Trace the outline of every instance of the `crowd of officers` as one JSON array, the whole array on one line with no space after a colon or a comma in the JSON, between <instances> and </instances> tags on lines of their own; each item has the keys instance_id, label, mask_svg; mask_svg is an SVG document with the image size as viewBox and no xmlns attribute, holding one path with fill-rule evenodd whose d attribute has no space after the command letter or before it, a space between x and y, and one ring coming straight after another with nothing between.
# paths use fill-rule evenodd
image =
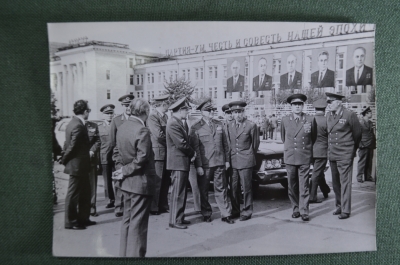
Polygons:
<instances>
[{"instance_id":1,"label":"crowd of officers","mask_svg":"<svg viewBox=\"0 0 400 265\"><path fill-rule=\"evenodd\" d=\"M70 175L65 207L65 229L83 229L96 223L89 219L89 215L96 216L96 193L97 179L94 165L98 163L102 165L105 193L108 203L105 208L114 208L116 217L122 216L120 247L120 256L144 257L146 252L149 214L156 215L169 212L169 228L186 229L190 221L184 219L187 195L187 182L192 186L196 211L202 214L204 222L211 222L212 209L208 197L208 189L211 179L214 184L214 196L221 214L221 221L232 225L237 217L241 221L249 220L253 212L252 171L256 163L256 154L260 143L259 128L244 116L245 102L235 101L221 107L226 116L224 121L213 119L216 109L208 99L197 107L203 118L193 121L188 114L191 108L184 97L170 105L168 94L152 100L153 111L146 100L127 95L118 99L126 110L113 118L115 106L111 104L102 107L101 111L104 115L104 122L101 126L87 121L90 111L88 101L80 100L74 103L74 116L66 129L66 138L61 163L65 165L65 173ZM309 221L309 203L323 202L317 199L317 186L327 198L330 189L324 178L324 170L329 158L336 201L335 215L342 219L349 218L351 211L351 186L353 159L358 147L360 157L359 168L364 165L357 177L360 183L367 172L365 168L371 158L371 151L374 140L372 126L369 120L370 109L364 110L365 121L362 125L355 114L342 106L342 95L326 93L327 99L315 101L316 115L312 117L302 112L307 97L302 94L295 94L286 99L292 107L292 113L281 120L281 137L284 144L284 157L288 178L288 192L293 210L292 217ZM309 185L310 164L314 164L311 187ZM100 152L100 161L95 161L96 152ZM328 104L330 111L324 114ZM243 208L239 208L243 196ZM268 136L273 137L274 129ZM171 110L171 118L166 114Z\"/></svg>"}]
</instances>

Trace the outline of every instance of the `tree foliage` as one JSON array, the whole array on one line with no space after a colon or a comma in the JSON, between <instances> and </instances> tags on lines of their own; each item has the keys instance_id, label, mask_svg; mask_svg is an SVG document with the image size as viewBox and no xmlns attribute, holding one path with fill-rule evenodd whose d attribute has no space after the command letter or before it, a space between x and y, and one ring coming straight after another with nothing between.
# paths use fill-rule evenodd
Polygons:
<instances>
[{"instance_id":1,"label":"tree foliage","mask_svg":"<svg viewBox=\"0 0 400 265\"><path fill-rule=\"evenodd\" d=\"M51 93L51 117L53 118L57 117L57 112L58 112L56 104L57 100L54 93L52 91Z\"/></svg>"},{"instance_id":2,"label":"tree foliage","mask_svg":"<svg viewBox=\"0 0 400 265\"><path fill-rule=\"evenodd\" d=\"M376 92L375 87L372 87L370 91L369 90L368 99L369 103L375 103L376 101Z\"/></svg>"},{"instance_id":3,"label":"tree foliage","mask_svg":"<svg viewBox=\"0 0 400 265\"><path fill-rule=\"evenodd\" d=\"M295 94L303 94L307 96L307 101L304 103L308 104L312 104L315 101L321 98L326 98L326 96L323 89L317 88L312 88L306 87L302 89L295 89L293 93L290 89L283 90L279 90L277 94L276 92L275 98L271 96L270 103L273 104L286 104L287 102L287 98L292 95Z\"/></svg>"},{"instance_id":4,"label":"tree foliage","mask_svg":"<svg viewBox=\"0 0 400 265\"><path fill-rule=\"evenodd\" d=\"M166 94L169 94L169 100L171 104L175 103L178 100L184 97L185 97L189 100L187 101L194 103L193 100L192 95L195 89L195 86L191 84L190 80L186 80L182 77L177 79L173 79L172 76L169 80L164 82L164 86L166 90Z\"/></svg>"}]
</instances>

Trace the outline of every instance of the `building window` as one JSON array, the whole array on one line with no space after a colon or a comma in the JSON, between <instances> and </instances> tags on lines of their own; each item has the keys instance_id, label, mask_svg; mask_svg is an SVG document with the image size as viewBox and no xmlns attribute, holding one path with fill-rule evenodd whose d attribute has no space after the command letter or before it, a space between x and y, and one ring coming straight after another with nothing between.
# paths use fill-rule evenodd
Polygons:
<instances>
[{"instance_id":1,"label":"building window","mask_svg":"<svg viewBox=\"0 0 400 265\"><path fill-rule=\"evenodd\" d=\"M225 65L223 66L224 72L224 78L227 78L227 66Z\"/></svg>"},{"instance_id":2,"label":"building window","mask_svg":"<svg viewBox=\"0 0 400 265\"><path fill-rule=\"evenodd\" d=\"M148 83L151 83L151 76L149 72L147 75L148 79Z\"/></svg>"},{"instance_id":3,"label":"building window","mask_svg":"<svg viewBox=\"0 0 400 265\"><path fill-rule=\"evenodd\" d=\"M133 95L135 93L131 92L130 91L130 95Z\"/></svg>"},{"instance_id":4,"label":"building window","mask_svg":"<svg viewBox=\"0 0 400 265\"><path fill-rule=\"evenodd\" d=\"M134 76L132 75L130 75L130 85L134 85Z\"/></svg>"},{"instance_id":5,"label":"building window","mask_svg":"<svg viewBox=\"0 0 400 265\"><path fill-rule=\"evenodd\" d=\"M161 72L158 72L158 83L161 83Z\"/></svg>"},{"instance_id":6,"label":"building window","mask_svg":"<svg viewBox=\"0 0 400 265\"><path fill-rule=\"evenodd\" d=\"M361 89L361 93L367 93L367 90L365 85L363 85Z\"/></svg>"},{"instance_id":7,"label":"building window","mask_svg":"<svg viewBox=\"0 0 400 265\"><path fill-rule=\"evenodd\" d=\"M134 64L133 66L133 58L129 58L129 68L133 68Z\"/></svg>"},{"instance_id":8,"label":"building window","mask_svg":"<svg viewBox=\"0 0 400 265\"><path fill-rule=\"evenodd\" d=\"M343 87L343 81L341 80L337 80L338 93L342 93Z\"/></svg>"},{"instance_id":9,"label":"building window","mask_svg":"<svg viewBox=\"0 0 400 265\"><path fill-rule=\"evenodd\" d=\"M177 71L173 71L175 72L175 80L179 79L178 78L178 72Z\"/></svg>"},{"instance_id":10,"label":"building window","mask_svg":"<svg viewBox=\"0 0 400 265\"><path fill-rule=\"evenodd\" d=\"M204 95L203 90L202 88L200 91L200 98L203 98Z\"/></svg>"},{"instance_id":11,"label":"building window","mask_svg":"<svg viewBox=\"0 0 400 265\"><path fill-rule=\"evenodd\" d=\"M110 70L106 70L106 80L110 80Z\"/></svg>"},{"instance_id":12,"label":"building window","mask_svg":"<svg viewBox=\"0 0 400 265\"><path fill-rule=\"evenodd\" d=\"M215 74L215 78L218 78L218 74L216 73L218 73L217 66L214 67Z\"/></svg>"},{"instance_id":13,"label":"building window","mask_svg":"<svg viewBox=\"0 0 400 265\"><path fill-rule=\"evenodd\" d=\"M198 80L199 78L199 69L197 68L195 68L195 79Z\"/></svg>"},{"instance_id":14,"label":"building window","mask_svg":"<svg viewBox=\"0 0 400 265\"><path fill-rule=\"evenodd\" d=\"M107 90L107 99L111 99L111 91L109 90Z\"/></svg>"},{"instance_id":15,"label":"building window","mask_svg":"<svg viewBox=\"0 0 400 265\"><path fill-rule=\"evenodd\" d=\"M228 93L227 91L227 87L224 87L224 99L227 99Z\"/></svg>"},{"instance_id":16,"label":"building window","mask_svg":"<svg viewBox=\"0 0 400 265\"><path fill-rule=\"evenodd\" d=\"M213 77L213 67L209 67L209 79L212 79Z\"/></svg>"},{"instance_id":17,"label":"building window","mask_svg":"<svg viewBox=\"0 0 400 265\"><path fill-rule=\"evenodd\" d=\"M186 70L182 70L182 75L184 80L186 80Z\"/></svg>"},{"instance_id":18,"label":"building window","mask_svg":"<svg viewBox=\"0 0 400 265\"><path fill-rule=\"evenodd\" d=\"M340 70L344 68L344 55L345 54L341 53L337 55L338 60L337 69Z\"/></svg>"},{"instance_id":19,"label":"building window","mask_svg":"<svg viewBox=\"0 0 400 265\"><path fill-rule=\"evenodd\" d=\"M214 90L214 99L217 99L217 87L215 87Z\"/></svg>"},{"instance_id":20,"label":"building window","mask_svg":"<svg viewBox=\"0 0 400 265\"><path fill-rule=\"evenodd\" d=\"M154 74L155 73L151 73L152 81L152 83L155 83Z\"/></svg>"},{"instance_id":21,"label":"building window","mask_svg":"<svg viewBox=\"0 0 400 265\"><path fill-rule=\"evenodd\" d=\"M198 88L195 88L194 92L195 90L195 98L198 98L199 95Z\"/></svg>"},{"instance_id":22,"label":"building window","mask_svg":"<svg viewBox=\"0 0 400 265\"><path fill-rule=\"evenodd\" d=\"M150 91L148 91L148 99L152 98L150 96Z\"/></svg>"},{"instance_id":23,"label":"building window","mask_svg":"<svg viewBox=\"0 0 400 265\"><path fill-rule=\"evenodd\" d=\"M151 98L155 98L154 97L155 92L153 90L151 93Z\"/></svg>"},{"instance_id":24,"label":"building window","mask_svg":"<svg viewBox=\"0 0 400 265\"><path fill-rule=\"evenodd\" d=\"M140 75L136 75L136 84L139 85L140 85Z\"/></svg>"},{"instance_id":25,"label":"building window","mask_svg":"<svg viewBox=\"0 0 400 265\"><path fill-rule=\"evenodd\" d=\"M200 68L200 78L202 81L203 77L203 68Z\"/></svg>"},{"instance_id":26,"label":"building window","mask_svg":"<svg viewBox=\"0 0 400 265\"><path fill-rule=\"evenodd\" d=\"M141 79L141 83L139 84L143 84L144 82L144 74L142 74L140 75Z\"/></svg>"},{"instance_id":27,"label":"building window","mask_svg":"<svg viewBox=\"0 0 400 265\"><path fill-rule=\"evenodd\" d=\"M187 80L190 80L190 69L188 69L187 72Z\"/></svg>"},{"instance_id":28,"label":"building window","mask_svg":"<svg viewBox=\"0 0 400 265\"><path fill-rule=\"evenodd\" d=\"M209 97L212 98L212 88L209 88Z\"/></svg>"},{"instance_id":29,"label":"building window","mask_svg":"<svg viewBox=\"0 0 400 265\"><path fill-rule=\"evenodd\" d=\"M140 98L140 92L137 92L137 98Z\"/></svg>"},{"instance_id":30,"label":"building window","mask_svg":"<svg viewBox=\"0 0 400 265\"><path fill-rule=\"evenodd\" d=\"M141 64L141 59L135 59L137 65Z\"/></svg>"}]
</instances>

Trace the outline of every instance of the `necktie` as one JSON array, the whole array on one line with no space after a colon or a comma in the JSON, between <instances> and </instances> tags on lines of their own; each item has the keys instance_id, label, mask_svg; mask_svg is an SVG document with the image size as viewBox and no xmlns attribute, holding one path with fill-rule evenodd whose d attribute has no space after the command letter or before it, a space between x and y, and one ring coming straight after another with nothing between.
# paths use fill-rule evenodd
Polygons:
<instances>
[{"instance_id":1,"label":"necktie","mask_svg":"<svg viewBox=\"0 0 400 265\"><path fill-rule=\"evenodd\" d=\"M292 83L292 75L290 75L289 84L290 86Z\"/></svg>"},{"instance_id":2,"label":"necktie","mask_svg":"<svg viewBox=\"0 0 400 265\"><path fill-rule=\"evenodd\" d=\"M295 121L297 124L299 120L298 116L296 119L295 117Z\"/></svg>"},{"instance_id":3,"label":"necktie","mask_svg":"<svg viewBox=\"0 0 400 265\"><path fill-rule=\"evenodd\" d=\"M182 120L182 122L184 126L186 133L188 133L188 126L186 120Z\"/></svg>"},{"instance_id":4,"label":"necktie","mask_svg":"<svg viewBox=\"0 0 400 265\"><path fill-rule=\"evenodd\" d=\"M359 68L357 71L357 75L356 84L358 83L359 77Z\"/></svg>"},{"instance_id":5,"label":"necktie","mask_svg":"<svg viewBox=\"0 0 400 265\"><path fill-rule=\"evenodd\" d=\"M260 86L262 86L263 82L263 77L265 76L261 76L260 82Z\"/></svg>"},{"instance_id":6,"label":"necktie","mask_svg":"<svg viewBox=\"0 0 400 265\"><path fill-rule=\"evenodd\" d=\"M323 77L323 73L321 72L319 80L319 85L321 85L322 77Z\"/></svg>"},{"instance_id":7,"label":"necktie","mask_svg":"<svg viewBox=\"0 0 400 265\"><path fill-rule=\"evenodd\" d=\"M210 127L212 134L214 131L213 130L213 126L211 122L210 121L209 126Z\"/></svg>"}]
</instances>

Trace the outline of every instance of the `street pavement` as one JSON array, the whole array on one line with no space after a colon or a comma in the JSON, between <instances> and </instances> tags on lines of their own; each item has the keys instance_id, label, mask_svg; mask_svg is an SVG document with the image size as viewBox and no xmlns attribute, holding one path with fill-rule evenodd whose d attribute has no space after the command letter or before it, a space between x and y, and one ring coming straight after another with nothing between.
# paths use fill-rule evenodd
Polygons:
<instances>
[{"instance_id":1,"label":"street pavement","mask_svg":"<svg viewBox=\"0 0 400 265\"><path fill-rule=\"evenodd\" d=\"M202 216L194 211L192 193L188 192L188 203L185 211L186 217L191 223L186 230L173 229L168 227L169 214L165 213L158 216L150 216L149 224L147 257L161 257L222 256L270 255L369 251L376 250L376 234L375 211L376 194L375 183L371 182L358 183L355 179L357 160L355 160L353 171L352 208L351 218L344 220L340 220L331 213L335 210L333 190L321 204L310 204L310 222L303 222L301 218L295 219L291 218L292 211L286 190L279 184L261 186L254 200L254 214L250 220L243 222L236 220L235 224L227 224L221 221L219 211L215 202L213 190L209 194L210 201L213 208L212 223L204 223ZM68 176L62 173L63 166L56 163L54 167L54 171L58 197L58 204L54 206L54 221L53 254L57 256L102 257L118 257L119 249L121 218L116 218L112 209L105 209L104 188L102 175L98 177L98 187L97 208L99 216L90 218L98 223L83 230L70 230L64 229L64 202L68 184ZM332 188L330 169L326 173L327 184ZM318 192L318 198L323 199L322 193Z\"/></svg>"}]
</instances>

